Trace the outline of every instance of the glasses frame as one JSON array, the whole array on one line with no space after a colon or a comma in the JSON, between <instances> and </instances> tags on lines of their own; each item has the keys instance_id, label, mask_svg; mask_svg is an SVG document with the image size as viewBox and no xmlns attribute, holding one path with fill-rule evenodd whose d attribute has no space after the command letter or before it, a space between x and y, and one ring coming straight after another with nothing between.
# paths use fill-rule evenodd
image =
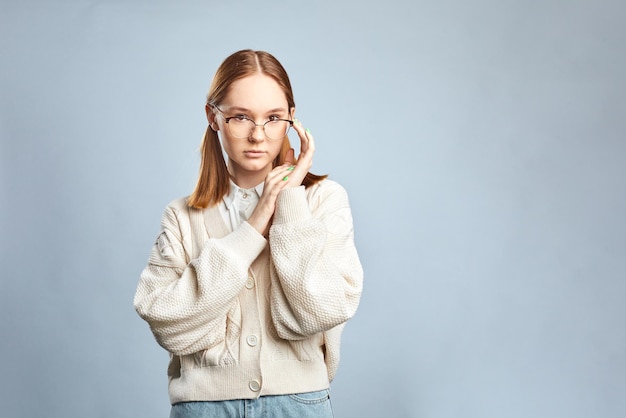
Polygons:
<instances>
[{"instance_id":1,"label":"glasses frame","mask_svg":"<svg viewBox=\"0 0 626 418\"><path fill-rule=\"evenodd\" d=\"M235 138L240 139L250 138L256 127L262 127L264 135L267 139L276 141L284 138L288 134L289 130L293 127L294 122L293 120L278 118L280 119L269 120L261 124L257 124L256 121L242 114L243 119L250 121L254 125L250 130L247 136L236 136L230 129L230 125L229 123L231 119L238 119L239 116L226 117L223 111L217 106L213 105L213 106L220 114L222 118L228 126L229 133ZM277 121L281 121L290 123L283 137L278 139L275 139L268 136L265 129L266 125L271 122L275 122Z\"/></svg>"}]
</instances>

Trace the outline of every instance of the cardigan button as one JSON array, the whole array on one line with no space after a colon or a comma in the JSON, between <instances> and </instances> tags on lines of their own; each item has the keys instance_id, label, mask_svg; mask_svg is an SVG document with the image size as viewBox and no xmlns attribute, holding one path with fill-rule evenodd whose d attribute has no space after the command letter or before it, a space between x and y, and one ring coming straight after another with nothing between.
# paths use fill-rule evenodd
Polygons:
<instances>
[{"instance_id":1,"label":"cardigan button","mask_svg":"<svg viewBox=\"0 0 626 418\"><path fill-rule=\"evenodd\" d=\"M252 334L253 335L249 335L246 339L247 344L252 347L256 346L258 342L258 339L256 335Z\"/></svg>"},{"instance_id":2,"label":"cardigan button","mask_svg":"<svg viewBox=\"0 0 626 418\"><path fill-rule=\"evenodd\" d=\"M249 277L246 282L245 285L245 286L247 289L251 289L253 288L255 284L253 278L251 277Z\"/></svg>"},{"instance_id":3,"label":"cardigan button","mask_svg":"<svg viewBox=\"0 0 626 418\"><path fill-rule=\"evenodd\" d=\"M249 387L251 391L257 392L260 390L261 386L258 380L251 380L249 383Z\"/></svg>"}]
</instances>

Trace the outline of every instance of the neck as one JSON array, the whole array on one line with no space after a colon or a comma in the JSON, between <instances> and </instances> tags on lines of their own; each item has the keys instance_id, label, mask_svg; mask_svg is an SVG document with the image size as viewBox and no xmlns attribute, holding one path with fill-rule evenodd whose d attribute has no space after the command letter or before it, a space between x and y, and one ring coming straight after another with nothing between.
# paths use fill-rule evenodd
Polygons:
<instances>
[{"instance_id":1,"label":"neck","mask_svg":"<svg viewBox=\"0 0 626 418\"><path fill-rule=\"evenodd\" d=\"M240 168L242 167L235 167L229 163L228 168L229 173L233 181L238 187L246 189L252 188L258 185L264 181L267 175L271 170L271 166L268 170L254 171L247 171Z\"/></svg>"}]
</instances>

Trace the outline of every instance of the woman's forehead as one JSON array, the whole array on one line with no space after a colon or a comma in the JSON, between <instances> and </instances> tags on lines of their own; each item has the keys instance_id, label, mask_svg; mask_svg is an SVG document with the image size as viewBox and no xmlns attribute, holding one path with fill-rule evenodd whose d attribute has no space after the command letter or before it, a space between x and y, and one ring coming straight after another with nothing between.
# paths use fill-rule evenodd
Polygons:
<instances>
[{"instance_id":1,"label":"woman's forehead","mask_svg":"<svg viewBox=\"0 0 626 418\"><path fill-rule=\"evenodd\" d=\"M247 110L254 111L266 111L280 109L287 110L288 105L285 93L277 82L271 77L261 74L255 74L235 81L231 84L224 100L224 105L231 107L236 107Z\"/></svg>"}]
</instances>

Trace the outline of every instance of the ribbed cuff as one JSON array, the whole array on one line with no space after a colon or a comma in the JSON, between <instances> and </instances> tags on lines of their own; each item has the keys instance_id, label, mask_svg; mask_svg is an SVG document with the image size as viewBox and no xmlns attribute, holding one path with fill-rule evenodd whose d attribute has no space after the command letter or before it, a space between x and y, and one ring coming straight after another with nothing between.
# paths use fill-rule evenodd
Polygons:
<instances>
[{"instance_id":1,"label":"ribbed cuff","mask_svg":"<svg viewBox=\"0 0 626 418\"><path fill-rule=\"evenodd\" d=\"M267 244L267 240L253 227L248 222L243 222L237 229L222 239L224 244L229 248L234 248L237 250L237 254L242 258L246 265L250 265L259 255L263 250Z\"/></svg>"}]
</instances>

